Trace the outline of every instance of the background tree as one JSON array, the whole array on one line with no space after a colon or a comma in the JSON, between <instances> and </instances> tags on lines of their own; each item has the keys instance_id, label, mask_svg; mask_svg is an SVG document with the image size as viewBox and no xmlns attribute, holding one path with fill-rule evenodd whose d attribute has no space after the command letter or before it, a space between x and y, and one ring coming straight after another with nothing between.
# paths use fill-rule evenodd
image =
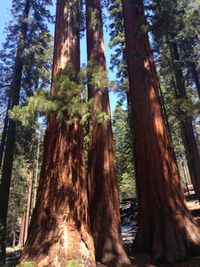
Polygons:
<instances>
[{"instance_id":1,"label":"background tree","mask_svg":"<svg viewBox=\"0 0 200 267\"><path fill-rule=\"evenodd\" d=\"M128 112L120 102L117 102L112 118L113 133L114 139L114 144L116 164L116 175L119 187L120 197L121 199L125 198L136 197L135 178L134 168L133 149L133 138L131 130L129 124Z\"/></svg>"},{"instance_id":2,"label":"background tree","mask_svg":"<svg viewBox=\"0 0 200 267\"><path fill-rule=\"evenodd\" d=\"M11 22L7 30L7 38L2 51L1 64L1 68L5 76L1 78L1 84L4 91L4 103L7 104L4 120L4 126L2 134L0 154L0 160L4 159L2 167L2 175L0 187L0 201L1 205L0 218L0 222L4 230L3 231L1 237L1 243L2 259L5 255L6 225L6 221L10 186L12 173L12 167L14 155L16 130L16 122L8 118L8 111L20 102L23 102L25 97L31 94L36 88L35 79L39 80L37 86L47 84L49 77L48 73L49 65L49 59L43 57L48 54L44 51L49 48L50 36L47 29L46 21L52 19L46 7L46 4L50 4L50 1L45 1L42 3L36 0L32 1L27 0L19 2L13 1L12 11L14 22Z\"/></svg>"},{"instance_id":3,"label":"background tree","mask_svg":"<svg viewBox=\"0 0 200 267\"><path fill-rule=\"evenodd\" d=\"M6 238L6 225L8 204L12 170L13 156L14 145L16 128L16 123L10 120L8 123L8 127L6 137L5 151L3 168L2 169L2 175L0 187L0 200L1 206L0 219L0 223L3 228L3 230L0 235L1 246L0 257L4 262L5 258ZM28 25L27 22L29 14L30 8L30 2L31 1L27 0L24 6L23 11L22 20L20 30L21 35L19 39L17 47L15 64L12 78L12 82L10 90L10 96L11 98L10 103L10 107L13 108L14 106L19 104L20 91L21 83L21 79L23 66L25 43L27 32Z\"/></svg>"},{"instance_id":4,"label":"background tree","mask_svg":"<svg viewBox=\"0 0 200 267\"><path fill-rule=\"evenodd\" d=\"M174 88L177 101L177 117L179 117L180 123L182 130L183 141L185 148L186 156L192 179L196 193L199 197L199 173L200 175L199 162L200 159L197 144L195 137L195 132L193 122L195 122L194 117L194 111L192 114L191 111L196 105L193 98L189 97L189 89L191 92L191 77L187 73L187 68L191 69L191 65L195 58L197 58L197 52L195 56L195 49L198 45L196 36L196 21L193 17L196 13L196 6L191 3L192 2L188 0L186 1L182 1L170 3L153 1L154 6L153 7L154 15L152 23L153 34L157 44L158 54L166 54L165 62L166 60L170 66L171 78L173 82L172 88ZM165 79L166 83L167 85L167 79ZM187 54L191 52L191 55Z\"/></svg>"}]
</instances>

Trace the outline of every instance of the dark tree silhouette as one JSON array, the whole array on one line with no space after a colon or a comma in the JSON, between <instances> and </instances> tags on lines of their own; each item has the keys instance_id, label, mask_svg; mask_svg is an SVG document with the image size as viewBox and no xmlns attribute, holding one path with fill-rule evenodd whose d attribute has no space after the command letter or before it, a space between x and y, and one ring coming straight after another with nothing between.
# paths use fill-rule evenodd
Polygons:
<instances>
[{"instance_id":1,"label":"dark tree silhouette","mask_svg":"<svg viewBox=\"0 0 200 267\"><path fill-rule=\"evenodd\" d=\"M3 151L5 148L2 170L2 174L0 186L0 224L3 229L0 233L0 261L4 262L5 260L6 239L7 217L9 196L11 180L13 159L15 139L16 127L16 122L6 117L3 141L1 149L3 156ZM23 21L20 28L20 37L18 43L16 56L15 63L12 80L9 99L8 104L8 109L12 108L16 105L19 105L20 93L22 77L22 73L24 60L25 44L28 26L27 18L29 14L30 8L30 0L27 0L25 3L23 13Z\"/></svg>"}]
</instances>

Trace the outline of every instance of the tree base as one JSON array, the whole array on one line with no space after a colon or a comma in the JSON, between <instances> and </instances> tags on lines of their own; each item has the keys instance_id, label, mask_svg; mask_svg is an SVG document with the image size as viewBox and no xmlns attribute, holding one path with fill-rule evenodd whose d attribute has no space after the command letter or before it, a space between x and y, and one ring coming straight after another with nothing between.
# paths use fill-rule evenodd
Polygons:
<instances>
[{"instance_id":1,"label":"tree base","mask_svg":"<svg viewBox=\"0 0 200 267\"><path fill-rule=\"evenodd\" d=\"M21 257L20 262L18 266L26 266L25 263L32 262L33 266L42 267L67 267L72 261L77 263L77 267L78 266L96 267L95 259L93 251L93 242L91 238L83 228L80 233L72 223L65 223L62 225L57 225L56 228L49 231L44 229L40 229L32 234L29 238Z\"/></svg>"},{"instance_id":2,"label":"tree base","mask_svg":"<svg viewBox=\"0 0 200 267\"><path fill-rule=\"evenodd\" d=\"M107 240L104 245L104 247L100 254L97 249L96 254L96 258L98 263L99 262L107 266L114 267L112 266L117 266L126 267L131 266L131 262L122 244L122 241L117 240L115 241L111 240Z\"/></svg>"},{"instance_id":3,"label":"tree base","mask_svg":"<svg viewBox=\"0 0 200 267\"><path fill-rule=\"evenodd\" d=\"M162 219L166 223L159 224L155 222L153 231L153 236L144 235L145 231L143 227L139 229L137 234L134 246L134 252L146 252L150 254L152 258L152 263L168 263L170 264L180 262L186 260L189 256L193 256L200 255L200 228L196 221L194 221L190 214L176 214L174 217Z\"/></svg>"}]
</instances>

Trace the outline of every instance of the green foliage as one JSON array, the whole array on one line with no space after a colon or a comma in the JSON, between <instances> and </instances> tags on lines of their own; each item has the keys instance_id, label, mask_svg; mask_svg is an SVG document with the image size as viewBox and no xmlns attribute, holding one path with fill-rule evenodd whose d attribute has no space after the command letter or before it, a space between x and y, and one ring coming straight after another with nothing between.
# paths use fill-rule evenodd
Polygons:
<instances>
[{"instance_id":1,"label":"green foliage","mask_svg":"<svg viewBox=\"0 0 200 267\"><path fill-rule=\"evenodd\" d=\"M51 101L50 95L47 91L43 90L39 90L41 91L36 91L32 97L27 98L27 101L28 105L24 106L15 106L9 113L10 118L17 120L21 122L23 126L33 125L35 121L37 111L43 114L49 114L51 110L52 111L57 110L53 101Z\"/></svg>"},{"instance_id":2,"label":"green foliage","mask_svg":"<svg viewBox=\"0 0 200 267\"><path fill-rule=\"evenodd\" d=\"M160 0L162 1L153 0L150 5L151 15L150 22L154 40L154 57L156 61L164 103L170 129L172 139L172 143L176 156L178 164L182 168L181 163L186 157L188 153L184 140L184 128L183 126L186 120L193 118L193 123L194 129L198 127L199 109L199 101L193 78L192 70L194 66L198 71L199 67L199 45L200 43L198 39L199 17L199 10L197 2L190 0L172 1ZM186 90L186 97L180 97L177 87L177 81L175 77L175 68L181 70L183 77L182 81ZM176 58L173 65L173 52L172 45L175 43L178 49L179 59ZM182 177L183 179L183 170L181 172ZM197 135L197 142L198 140L198 133Z\"/></svg>"},{"instance_id":3,"label":"green foliage","mask_svg":"<svg viewBox=\"0 0 200 267\"><path fill-rule=\"evenodd\" d=\"M21 107L16 105L9 114L11 118L17 120L21 121L22 125L27 126L32 125L37 113L47 115L53 112L57 113L57 119L64 120L67 124L71 124L78 120L82 124L86 122L92 113L92 119L102 123L109 119L105 112L101 112L100 108L94 108L94 103L93 99L86 101L83 97L85 94L86 86L85 88L84 81L89 77L84 75L89 73L91 85L101 94L101 90L107 87L108 83L105 72L98 72L96 67L93 65L84 70L78 75L75 74L72 64L67 64L66 68L60 71L54 81L52 93L50 93L45 90L40 90L35 92L35 94L27 99L27 105ZM92 67L93 71L90 71Z\"/></svg>"},{"instance_id":4,"label":"green foliage","mask_svg":"<svg viewBox=\"0 0 200 267\"><path fill-rule=\"evenodd\" d=\"M154 36L155 42L155 46L154 46L159 54L163 53L165 49L166 43L172 42L176 42L178 46L179 50L180 59L177 63L182 69L186 80L191 84L192 80L191 68L194 63L199 69L199 50L200 46L199 37L199 14L200 16L199 7L197 1L188 0L174 1L166 1L164 0L160 1L152 0L151 11L153 12L153 16L151 16L152 32ZM187 69L189 72L187 73Z\"/></svg>"},{"instance_id":5,"label":"green foliage","mask_svg":"<svg viewBox=\"0 0 200 267\"><path fill-rule=\"evenodd\" d=\"M52 1L48 0L41 1L39 0L22 0L18 1L12 1L12 6L11 10L12 20L7 24L6 33L6 40L0 53L0 84L1 88L0 99L1 104L0 107L1 111L0 124L1 128L6 115L6 111L13 104L18 104L18 98L16 101L17 85L15 89L16 73L18 81L20 80L20 104L23 105L27 96L32 96L34 91L39 88L48 88L50 80L50 73L52 58L52 38L49 32L47 24L53 21L48 8ZM14 150L13 164L11 184L9 202L7 232L7 241L10 246L13 242L12 241L14 235L18 237L20 226L20 218L24 210L25 202L25 195L27 187L27 174L30 163L29 147L33 132L28 131L17 124L16 130L16 134ZM19 55L23 64L22 75L18 68L19 62ZM32 121L35 127L36 116ZM25 11L27 4L30 8ZM12 159L11 150L9 153ZM12 104L8 105L10 101Z\"/></svg>"},{"instance_id":6,"label":"green foliage","mask_svg":"<svg viewBox=\"0 0 200 267\"><path fill-rule=\"evenodd\" d=\"M133 138L129 123L128 114L127 110L123 109L121 104L118 102L114 111L112 120L113 124L114 145L116 161L116 174L119 187L120 193L121 198L131 197L136 196L135 179L134 165L133 152L133 141L132 143Z\"/></svg>"},{"instance_id":7,"label":"green foliage","mask_svg":"<svg viewBox=\"0 0 200 267\"><path fill-rule=\"evenodd\" d=\"M50 70L52 59L52 39L47 28L47 22L52 22L52 18L47 7L53 1L49 0L42 1L36 0L30 0L30 10L27 20L26 18L27 26L27 33L25 37L25 51L23 51L24 60L23 61L23 68L21 88L22 96L23 100L27 95L30 96L37 87L44 87L49 84L50 76ZM11 86L16 57L16 53L22 34L24 11L26 0L20 1L12 1L12 7L11 9L12 19L9 23L6 29L7 34L5 43L3 44L3 48L0 52L0 65L1 73L0 80L1 90L4 91L5 104L9 95L9 91Z\"/></svg>"},{"instance_id":8,"label":"green foliage","mask_svg":"<svg viewBox=\"0 0 200 267\"><path fill-rule=\"evenodd\" d=\"M92 60L91 59L88 63L87 67L82 71L83 75L86 73L87 73L88 84L91 85L91 86L94 90L99 92L99 94L102 94L102 91L106 89L110 86L107 76L107 71L101 71L99 70L99 66L96 61Z\"/></svg>"},{"instance_id":9,"label":"green foliage","mask_svg":"<svg viewBox=\"0 0 200 267\"><path fill-rule=\"evenodd\" d=\"M122 5L121 0L115 0L113 1L109 1L108 9L110 17L110 43L109 45L111 49L112 47L111 64L111 68L112 70L116 68L117 72L117 77L122 85L125 81L127 77L127 66L125 56L125 39L123 22L122 9ZM129 87L125 87L127 91L127 89Z\"/></svg>"},{"instance_id":10,"label":"green foliage","mask_svg":"<svg viewBox=\"0 0 200 267\"><path fill-rule=\"evenodd\" d=\"M24 210L25 206L27 186L28 172L28 168L29 164L26 155L15 155L15 159L13 164L12 177L13 178L11 182L9 201L8 213L7 218L7 238L10 244L13 238L13 234L17 236L20 230L21 222L20 218L22 217Z\"/></svg>"},{"instance_id":11,"label":"green foliage","mask_svg":"<svg viewBox=\"0 0 200 267\"><path fill-rule=\"evenodd\" d=\"M98 11L91 9L93 8L89 8L88 11L87 15L89 18L90 23L89 28L93 28L98 29L100 26L100 22L98 18L98 15L95 13Z\"/></svg>"},{"instance_id":12,"label":"green foliage","mask_svg":"<svg viewBox=\"0 0 200 267\"><path fill-rule=\"evenodd\" d=\"M170 129L170 133L172 138L172 142L171 144L174 150L179 168L180 168L180 173L183 182L184 180L184 173L182 170L182 166L181 162L186 159L187 152L187 148L184 144L182 124L185 120L186 116L193 117L194 119L198 118L199 108L199 101L196 96L194 89L187 86L187 95L188 95L187 99L178 99L177 97L175 80L174 79L172 70L168 61L166 58L169 52L166 47L165 54L160 56L160 60L159 65L160 68L158 73L159 75L161 88L167 116Z\"/></svg>"}]
</instances>

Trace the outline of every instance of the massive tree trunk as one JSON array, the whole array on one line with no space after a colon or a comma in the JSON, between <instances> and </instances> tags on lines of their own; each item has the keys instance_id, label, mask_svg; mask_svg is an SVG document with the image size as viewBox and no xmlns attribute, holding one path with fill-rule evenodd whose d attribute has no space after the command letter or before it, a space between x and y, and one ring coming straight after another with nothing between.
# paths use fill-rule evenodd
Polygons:
<instances>
[{"instance_id":1,"label":"massive tree trunk","mask_svg":"<svg viewBox=\"0 0 200 267\"><path fill-rule=\"evenodd\" d=\"M90 132L89 155L88 165L89 181L90 214L92 235L93 235L96 253L96 259L101 262L113 266L121 265L124 266L130 262L123 248L120 230L119 198L115 174L115 164L113 146L113 138L110 120L103 123L99 123L92 117L90 121ZM87 12L87 44L88 60L93 62L100 72L106 71L105 52L104 47L103 32L101 8L99 0L86 0ZM94 110L98 109L102 112L105 112L110 117L110 111L108 91L106 87L97 89L89 83L89 99L94 98Z\"/></svg>"},{"instance_id":2,"label":"massive tree trunk","mask_svg":"<svg viewBox=\"0 0 200 267\"><path fill-rule=\"evenodd\" d=\"M182 111L181 112L182 117L181 120L182 130L186 151L187 160L189 164L188 164L190 171L196 195L200 201L200 157L196 140L192 122L192 117L187 114L186 112ZM177 44L174 42L170 42L169 40L168 44L170 48L171 58L174 71L176 80L176 83L178 94L177 98L182 99L187 99L187 94L186 89L184 83L183 76L181 68L179 64L179 56Z\"/></svg>"},{"instance_id":3,"label":"massive tree trunk","mask_svg":"<svg viewBox=\"0 0 200 267\"><path fill-rule=\"evenodd\" d=\"M165 125L158 92L158 86L156 82L156 76L149 41L141 26L145 23L144 13L142 0L131 1L127 0L122 0L123 8L123 14L125 25L126 46L128 69L135 136L135 149L136 175L139 209L139 227L135 242L135 248L141 251L147 251L153 256L154 260L172 262L182 260L190 254L200 252L200 230L198 225L187 208L181 187L179 174L171 149L166 125Z\"/></svg>"},{"instance_id":4,"label":"massive tree trunk","mask_svg":"<svg viewBox=\"0 0 200 267\"><path fill-rule=\"evenodd\" d=\"M14 148L15 142L16 126L16 122L9 118L6 137L6 141L2 171L2 175L0 187L0 224L3 229L0 233L0 260L3 261L5 260L5 252L6 244L5 246L6 238L6 229L7 225L6 225L8 206L10 187L12 171L13 159ZM24 62L24 53L27 33L28 25L28 19L30 8L30 0L27 0L24 7L23 16L23 21L21 26L21 30L19 39L18 44L13 77L10 90L11 94L11 100L10 108L12 109L15 105L19 105L20 94L22 75L23 68Z\"/></svg>"},{"instance_id":5,"label":"massive tree trunk","mask_svg":"<svg viewBox=\"0 0 200 267\"><path fill-rule=\"evenodd\" d=\"M28 239L23 252L21 260L21 264L27 261L32 261L38 266L49 266L53 267L66 266L70 260L75 260L80 264L87 266L95 266L94 249L93 241L90 233L88 221L88 204L84 160L82 130L78 123L74 123L70 126L64 121L57 118L56 114L51 114L48 119L48 126L45 138L44 151L44 155L36 203L31 220ZM79 5L77 1L69 1L57 0L56 23L53 72L54 80L60 70L65 68L67 63L72 64L77 74L79 70L79 29L77 21ZM50 93L55 95L54 84Z\"/></svg>"}]
</instances>

